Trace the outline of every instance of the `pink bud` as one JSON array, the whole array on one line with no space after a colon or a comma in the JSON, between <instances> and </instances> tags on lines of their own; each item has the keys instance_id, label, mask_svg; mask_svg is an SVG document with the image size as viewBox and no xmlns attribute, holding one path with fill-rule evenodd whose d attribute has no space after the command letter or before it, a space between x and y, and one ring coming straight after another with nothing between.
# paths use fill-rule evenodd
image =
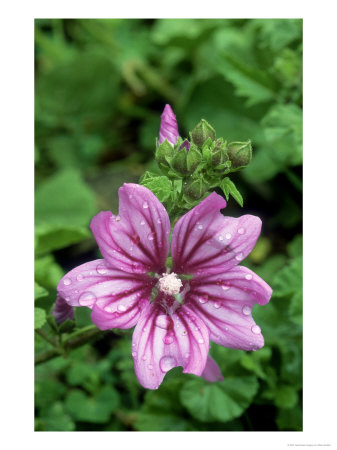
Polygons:
<instances>
[{"instance_id":1,"label":"pink bud","mask_svg":"<svg viewBox=\"0 0 337 450\"><path fill-rule=\"evenodd\" d=\"M159 145L163 143L165 139L172 145L175 144L179 135L177 122L176 117L170 105L166 104L163 112L161 116L161 122L159 136Z\"/></svg>"}]
</instances>

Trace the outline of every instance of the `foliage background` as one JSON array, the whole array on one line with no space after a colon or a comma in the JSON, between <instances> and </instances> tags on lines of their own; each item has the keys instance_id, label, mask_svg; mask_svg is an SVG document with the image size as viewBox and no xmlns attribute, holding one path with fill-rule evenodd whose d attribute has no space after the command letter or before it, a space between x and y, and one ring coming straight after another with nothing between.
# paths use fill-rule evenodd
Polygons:
<instances>
[{"instance_id":1,"label":"foliage background","mask_svg":"<svg viewBox=\"0 0 337 450\"><path fill-rule=\"evenodd\" d=\"M147 391L140 386L135 377L131 355L131 331L120 332L116 330L94 334L88 344L36 366L35 387L36 431L106 430L117 431L297 430L302 428L302 21L295 19L250 19L246 20L202 19L119 20L37 19L36 23L35 174L36 192L35 223L35 317L37 361L44 352L53 352L53 345L71 338L91 324L88 308L77 308L75 323L68 322L64 328L57 328L50 315L55 300L57 282L65 272L82 263L100 256L88 227L93 214L103 209L118 212L117 191L123 182L136 182L145 170L156 171L153 155L163 107L167 102L171 104L177 116L180 133L183 137L203 117L227 140L252 140L254 152L250 167L233 175L233 180L244 196L244 211L231 199L225 214L236 216L246 213L256 214L264 220L262 234L254 251L243 263L253 269L273 287L274 293L269 305L255 307L253 314L265 337L265 347L257 353L231 350L212 344L211 353L220 365L226 381L211 384L193 375L182 375L180 367L170 371L158 391Z\"/></svg>"}]
</instances>

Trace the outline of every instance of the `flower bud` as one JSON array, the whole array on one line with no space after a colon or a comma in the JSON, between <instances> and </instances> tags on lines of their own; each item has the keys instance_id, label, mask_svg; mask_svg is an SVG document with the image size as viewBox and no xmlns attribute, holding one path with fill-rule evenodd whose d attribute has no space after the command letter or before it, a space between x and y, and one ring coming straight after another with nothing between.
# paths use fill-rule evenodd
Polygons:
<instances>
[{"instance_id":1,"label":"flower bud","mask_svg":"<svg viewBox=\"0 0 337 450\"><path fill-rule=\"evenodd\" d=\"M207 191L209 187L207 183L200 177L200 178L192 180L191 181L186 183L183 188L184 194L187 199L192 201L199 200Z\"/></svg>"},{"instance_id":2,"label":"flower bud","mask_svg":"<svg viewBox=\"0 0 337 450\"><path fill-rule=\"evenodd\" d=\"M214 149L212 151L211 162L214 167L221 165L228 161L228 154L227 150L226 143L224 143L222 139L217 139Z\"/></svg>"},{"instance_id":3,"label":"flower bud","mask_svg":"<svg viewBox=\"0 0 337 450\"><path fill-rule=\"evenodd\" d=\"M52 313L55 318L58 325L66 321L67 319L74 320L74 314L73 307L68 304L60 295L57 295L56 301L53 309Z\"/></svg>"},{"instance_id":4,"label":"flower bud","mask_svg":"<svg viewBox=\"0 0 337 450\"><path fill-rule=\"evenodd\" d=\"M185 148L184 148L176 152L172 158L171 163L172 168L177 172L182 175L186 175L188 173L187 160L187 152Z\"/></svg>"},{"instance_id":5,"label":"flower bud","mask_svg":"<svg viewBox=\"0 0 337 450\"><path fill-rule=\"evenodd\" d=\"M199 147L201 147L208 138L211 138L212 142L215 138L216 134L214 129L206 120L202 119L195 127L192 131L191 133L193 142Z\"/></svg>"},{"instance_id":6,"label":"flower bud","mask_svg":"<svg viewBox=\"0 0 337 450\"><path fill-rule=\"evenodd\" d=\"M161 120L159 136L159 144L163 143L165 139L173 146L176 142L179 135L177 122L176 117L170 105L166 104L163 112L161 116Z\"/></svg>"},{"instance_id":7,"label":"flower bud","mask_svg":"<svg viewBox=\"0 0 337 450\"><path fill-rule=\"evenodd\" d=\"M201 162L202 160L202 155L196 146L192 143L190 146L189 150L187 153L187 168L189 173L192 174Z\"/></svg>"},{"instance_id":8,"label":"flower bud","mask_svg":"<svg viewBox=\"0 0 337 450\"><path fill-rule=\"evenodd\" d=\"M231 167L231 171L234 172L248 165L252 158L252 150L251 141L245 142L233 142L228 144L228 155L230 160L232 164Z\"/></svg>"},{"instance_id":9,"label":"flower bud","mask_svg":"<svg viewBox=\"0 0 337 450\"><path fill-rule=\"evenodd\" d=\"M174 150L171 144L165 139L159 147L157 147L155 155L156 160L159 165L162 164L167 167L169 167L169 163L168 162L173 155Z\"/></svg>"}]
</instances>

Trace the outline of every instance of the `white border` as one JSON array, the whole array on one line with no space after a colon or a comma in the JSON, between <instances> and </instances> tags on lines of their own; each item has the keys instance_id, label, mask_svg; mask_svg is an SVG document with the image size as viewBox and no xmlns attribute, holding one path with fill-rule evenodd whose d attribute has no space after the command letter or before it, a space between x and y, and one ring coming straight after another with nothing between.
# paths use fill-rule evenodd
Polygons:
<instances>
[{"instance_id":1,"label":"white border","mask_svg":"<svg viewBox=\"0 0 337 450\"><path fill-rule=\"evenodd\" d=\"M214 446L228 450L259 449L274 450L283 449L290 445L318 447L327 444L336 449L336 344L336 242L337 225L336 216L336 103L337 63L336 2L325 0L319 2L287 0L281 2L263 1L225 1L189 2L176 1L162 2L64 1L50 2L44 1L13 1L1 6L2 88L1 104L3 131L1 142L2 170L1 182L2 204L1 236L2 240L1 255L5 270L2 281L2 309L1 408L2 412L0 446L5 450L104 449L121 448L154 449L189 448L196 450ZM146 17L210 17L235 18L246 17L277 18L304 17L304 180L305 190L304 213L305 248L304 279L304 409L304 432L200 432L170 433L74 432L70 433L50 432L33 432L33 345L31 296L33 289L33 23L34 17L123 17L127 18Z\"/></svg>"}]
</instances>

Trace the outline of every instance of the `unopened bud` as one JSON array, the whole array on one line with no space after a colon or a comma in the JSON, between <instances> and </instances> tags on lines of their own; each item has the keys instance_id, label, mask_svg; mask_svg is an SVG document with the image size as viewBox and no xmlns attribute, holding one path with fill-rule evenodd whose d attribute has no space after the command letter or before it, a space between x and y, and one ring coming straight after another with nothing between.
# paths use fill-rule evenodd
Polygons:
<instances>
[{"instance_id":1,"label":"unopened bud","mask_svg":"<svg viewBox=\"0 0 337 450\"><path fill-rule=\"evenodd\" d=\"M172 157L174 150L171 144L165 139L162 143L156 150L156 152L155 157L158 163L158 164L162 164L166 166L166 167L170 167L168 162L171 157L172 159Z\"/></svg>"},{"instance_id":2,"label":"unopened bud","mask_svg":"<svg viewBox=\"0 0 337 450\"><path fill-rule=\"evenodd\" d=\"M175 153L172 158L171 163L172 168L177 172L182 175L184 175L188 173L187 162L187 152L185 148L184 148Z\"/></svg>"},{"instance_id":3,"label":"unopened bud","mask_svg":"<svg viewBox=\"0 0 337 450\"><path fill-rule=\"evenodd\" d=\"M199 179L192 180L186 184L183 188L184 194L187 198L188 200L192 200L193 201L198 200L207 192L209 185L203 181L202 178L197 178Z\"/></svg>"},{"instance_id":4,"label":"unopened bud","mask_svg":"<svg viewBox=\"0 0 337 450\"><path fill-rule=\"evenodd\" d=\"M192 137L193 141L197 146L201 147L208 138L211 138L212 142L215 139L216 133L214 129L206 120L202 119L195 127L192 131Z\"/></svg>"},{"instance_id":5,"label":"unopened bud","mask_svg":"<svg viewBox=\"0 0 337 450\"><path fill-rule=\"evenodd\" d=\"M227 150L226 143L224 143L222 139L218 139L216 142L214 149L212 150L212 154L211 161L213 166L218 166L225 163L228 159L228 154Z\"/></svg>"},{"instance_id":6,"label":"unopened bud","mask_svg":"<svg viewBox=\"0 0 337 450\"><path fill-rule=\"evenodd\" d=\"M231 162L231 171L233 172L239 170L244 167L248 166L248 165L252 158L252 150L251 141L245 142L233 142L228 144L228 155Z\"/></svg>"},{"instance_id":7,"label":"unopened bud","mask_svg":"<svg viewBox=\"0 0 337 450\"><path fill-rule=\"evenodd\" d=\"M187 168L189 173L192 174L201 162L202 160L202 155L196 146L192 143L190 146L189 150L187 153Z\"/></svg>"}]
</instances>

